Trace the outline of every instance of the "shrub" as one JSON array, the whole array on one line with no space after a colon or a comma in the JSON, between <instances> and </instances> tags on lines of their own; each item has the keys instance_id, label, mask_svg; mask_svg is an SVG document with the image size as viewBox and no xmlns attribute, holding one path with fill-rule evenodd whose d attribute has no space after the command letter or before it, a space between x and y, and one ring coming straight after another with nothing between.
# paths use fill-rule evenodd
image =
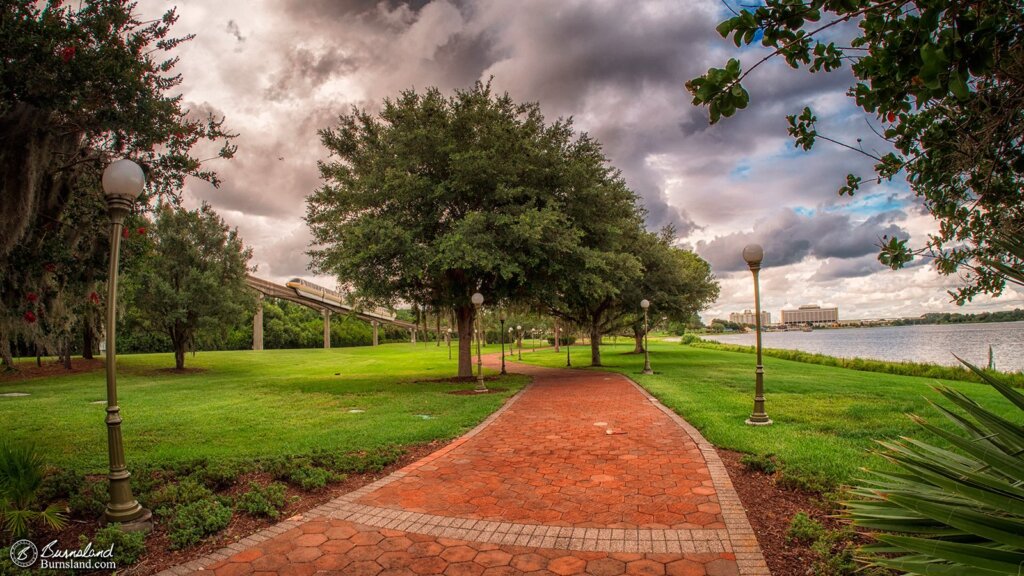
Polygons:
<instances>
[{"instance_id":1,"label":"shrub","mask_svg":"<svg viewBox=\"0 0 1024 576\"><path fill-rule=\"evenodd\" d=\"M741 464L745 466L749 470L762 472L766 474L774 474L778 469L778 465L775 456L770 453L766 454L745 454L741 459Z\"/></svg>"},{"instance_id":2,"label":"shrub","mask_svg":"<svg viewBox=\"0 0 1024 576\"><path fill-rule=\"evenodd\" d=\"M56 470L45 477L37 493L38 500L42 503L48 503L56 501L68 501L72 496L80 491L85 482L84 476L71 470Z\"/></svg>"},{"instance_id":3,"label":"shrub","mask_svg":"<svg viewBox=\"0 0 1024 576\"><path fill-rule=\"evenodd\" d=\"M212 498L212 492L192 477L187 477L176 483L169 484L152 493L147 503L159 516L166 516L173 512L176 507Z\"/></svg>"},{"instance_id":4,"label":"shrub","mask_svg":"<svg viewBox=\"0 0 1024 576\"><path fill-rule=\"evenodd\" d=\"M791 520L788 528L786 534L787 541L793 541L807 544L816 542L824 533L824 528L819 522L809 517L805 512L798 512Z\"/></svg>"},{"instance_id":5,"label":"shrub","mask_svg":"<svg viewBox=\"0 0 1024 576\"><path fill-rule=\"evenodd\" d=\"M239 476L245 473L250 469L246 466L238 463L217 461L208 464L195 470L192 475L200 482L212 490L217 491L227 489L235 484Z\"/></svg>"},{"instance_id":6,"label":"shrub","mask_svg":"<svg viewBox=\"0 0 1024 576\"><path fill-rule=\"evenodd\" d=\"M105 550L113 546L114 554L112 559L116 564L120 568L133 564L137 561L145 551L145 534L141 532L125 532L118 524L111 524L97 531L91 539L82 534L79 538L80 546L85 547L91 540L94 550Z\"/></svg>"},{"instance_id":7,"label":"shrub","mask_svg":"<svg viewBox=\"0 0 1024 576\"><path fill-rule=\"evenodd\" d=\"M936 391L961 410L957 411L937 405L933 406L959 429L960 434L933 425L919 416L910 416L917 424L953 447L955 452L910 438L880 443L885 450L881 455L903 469L898 473L873 472L873 478L851 492L857 498L846 503L855 525L872 531L877 543L862 548L858 555L871 564L905 573L934 574L1017 574L1024 560L1024 492L1019 481L1024 477L1024 427L1020 424L1024 406L1024 396L1007 383L965 362L965 364L1021 411L1015 421L1005 419L981 406L962 393L947 387L935 387Z\"/></svg>"},{"instance_id":8,"label":"shrub","mask_svg":"<svg viewBox=\"0 0 1024 576\"><path fill-rule=\"evenodd\" d=\"M286 486L276 482L263 487L254 482L249 484L249 490L237 498L235 505L236 509L244 512L253 516L264 517L275 519L279 516L279 511L287 504Z\"/></svg>"},{"instance_id":9,"label":"shrub","mask_svg":"<svg viewBox=\"0 0 1024 576\"><path fill-rule=\"evenodd\" d=\"M314 453L311 460L314 465L342 474L348 474L374 472L379 472L399 459L405 452L400 448L390 446L362 452L341 454L328 451L318 451Z\"/></svg>"},{"instance_id":10,"label":"shrub","mask_svg":"<svg viewBox=\"0 0 1024 576\"><path fill-rule=\"evenodd\" d=\"M173 510L173 515L168 524L168 535L174 549L180 549L192 546L204 538L220 531L227 527L232 517L232 509L211 497L179 506Z\"/></svg>"},{"instance_id":11,"label":"shrub","mask_svg":"<svg viewBox=\"0 0 1024 576\"><path fill-rule=\"evenodd\" d=\"M71 514L75 517L85 519L94 519L99 517L104 513L109 497L107 480L85 480L78 491L70 497L68 504Z\"/></svg>"},{"instance_id":12,"label":"shrub","mask_svg":"<svg viewBox=\"0 0 1024 576\"><path fill-rule=\"evenodd\" d=\"M62 528L66 523L55 503L39 510L37 495L42 486L45 475L45 468L42 456L32 445L17 445L6 442L0 446L0 522L2 529L18 539L28 534L30 525L38 521L56 529Z\"/></svg>"},{"instance_id":13,"label":"shrub","mask_svg":"<svg viewBox=\"0 0 1024 576\"><path fill-rule=\"evenodd\" d=\"M702 341L701 338L693 334L685 334L681 336L680 343L683 345L691 345Z\"/></svg>"},{"instance_id":14,"label":"shrub","mask_svg":"<svg viewBox=\"0 0 1024 576\"><path fill-rule=\"evenodd\" d=\"M299 468L294 469L289 476L289 480L306 491L317 491L326 487L326 485L338 477L332 472L322 468L311 466L304 466Z\"/></svg>"}]
</instances>

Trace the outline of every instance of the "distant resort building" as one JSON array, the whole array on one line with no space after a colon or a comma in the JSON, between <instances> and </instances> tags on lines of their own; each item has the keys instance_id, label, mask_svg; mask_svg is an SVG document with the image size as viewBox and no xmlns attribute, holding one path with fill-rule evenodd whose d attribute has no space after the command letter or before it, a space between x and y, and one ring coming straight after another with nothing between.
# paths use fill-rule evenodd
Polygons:
<instances>
[{"instance_id":1,"label":"distant resort building","mask_svg":"<svg viewBox=\"0 0 1024 576\"><path fill-rule=\"evenodd\" d=\"M745 310L741 313L730 313L729 321L737 324L746 325L756 325L756 314L750 310ZM761 311L761 326L767 326L771 324L770 313L766 311Z\"/></svg>"},{"instance_id":2,"label":"distant resort building","mask_svg":"<svg viewBox=\"0 0 1024 576\"><path fill-rule=\"evenodd\" d=\"M804 305L795 310L781 310L782 324L789 325L812 325L821 326L830 325L838 323L838 308L822 308L817 305Z\"/></svg>"}]
</instances>

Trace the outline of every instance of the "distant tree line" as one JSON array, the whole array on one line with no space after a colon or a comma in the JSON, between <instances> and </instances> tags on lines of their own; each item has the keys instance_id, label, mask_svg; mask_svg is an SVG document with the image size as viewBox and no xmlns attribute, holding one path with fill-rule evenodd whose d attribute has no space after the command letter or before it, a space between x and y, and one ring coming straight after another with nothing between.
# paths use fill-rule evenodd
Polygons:
<instances>
[{"instance_id":1,"label":"distant tree line","mask_svg":"<svg viewBox=\"0 0 1024 576\"><path fill-rule=\"evenodd\" d=\"M939 324L982 323L1024 321L1024 310L1018 308L1013 310L964 314L960 313L928 313L919 318L911 319L899 319L893 322L893 325L914 325Z\"/></svg>"}]
</instances>

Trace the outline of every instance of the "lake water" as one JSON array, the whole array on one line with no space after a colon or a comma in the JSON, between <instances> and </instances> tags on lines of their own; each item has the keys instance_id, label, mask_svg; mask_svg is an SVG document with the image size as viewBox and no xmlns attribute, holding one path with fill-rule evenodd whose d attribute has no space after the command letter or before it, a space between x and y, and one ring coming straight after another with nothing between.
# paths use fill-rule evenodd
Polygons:
<instances>
[{"instance_id":1,"label":"lake water","mask_svg":"<svg viewBox=\"0 0 1024 576\"><path fill-rule=\"evenodd\" d=\"M1002 371L1024 371L1024 322L927 325L835 329L816 329L811 332L765 332L761 341L765 348L792 349L838 357L852 358L856 357L892 361L908 361L947 365L959 365L953 354L982 367L988 364L988 348L992 346L996 368ZM754 346L755 340L753 332L741 334L705 335L700 337L725 343Z\"/></svg>"}]
</instances>

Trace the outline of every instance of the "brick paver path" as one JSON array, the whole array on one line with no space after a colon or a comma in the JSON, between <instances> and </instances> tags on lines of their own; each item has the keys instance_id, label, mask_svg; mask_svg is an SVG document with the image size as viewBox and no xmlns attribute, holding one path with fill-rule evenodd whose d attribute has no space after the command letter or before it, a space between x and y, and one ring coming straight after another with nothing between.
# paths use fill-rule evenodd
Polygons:
<instances>
[{"instance_id":1,"label":"brick paver path","mask_svg":"<svg viewBox=\"0 0 1024 576\"><path fill-rule=\"evenodd\" d=\"M309 574L369 575L421 575L590 574L594 575L645 574L729 576L769 574L746 516L718 455L696 430L623 376L604 372L548 369L516 364L515 371L533 376L533 383L475 429L444 448L379 481L201 559L166 571L166 576L200 572L217 576Z\"/></svg>"}]
</instances>

